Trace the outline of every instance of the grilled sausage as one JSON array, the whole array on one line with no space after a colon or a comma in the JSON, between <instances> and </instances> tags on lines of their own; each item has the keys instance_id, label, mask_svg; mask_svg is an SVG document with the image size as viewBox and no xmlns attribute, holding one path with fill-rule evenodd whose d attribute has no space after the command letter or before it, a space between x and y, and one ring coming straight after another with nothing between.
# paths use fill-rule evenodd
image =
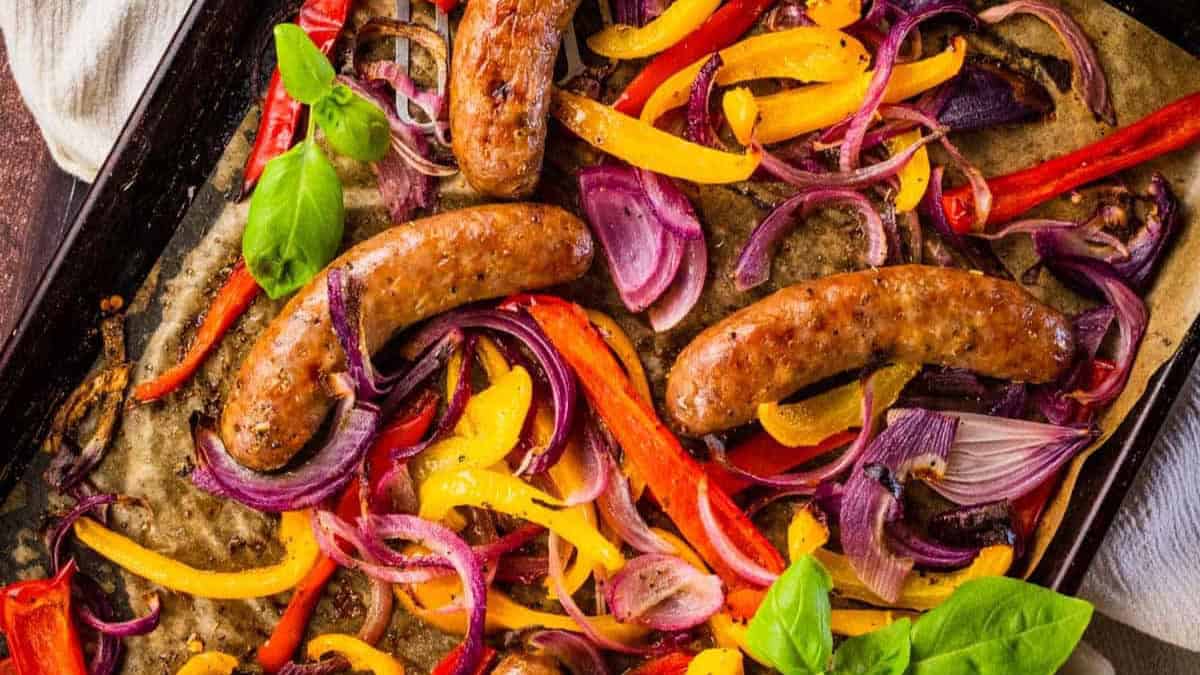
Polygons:
<instances>
[{"instance_id":1,"label":"grilled sausage","mask_svg":"<svg viewBox=\"0 0 1200 675\"><path fill-rule=\"evenodd\" d=\"M492 675L561 675L561 671L556 661L546 656L536 656L514 652L506 655L500 660L492 671Z\"/></svg>"},{"instance_id":2,"label":"grilled sausage","mask_svg":"<svg viewBox=\"0 0 1200 675\"><path fill-rule=\"evenodd\" d=\"M450 93L450 120L453 150L464 176L475 189L497 198L517 198L530 195L538 181L546 138L549 97L559 40L577 5L579 0L471 0L467 5L454 39Z\"/></svg>"},{"instance_id":3,"label":"grilled sausage","mask_svg":"<svg viewBox=\"0 0 1200 675\"><path fill-rule=\"evenodd\" d=\"M329 266L345 266L362 284L362 313L368 350L375 351L403 327L463 304L569 281L585 273L594 252L589 232L580 220L558 207L530 204L504 204L451 211L392 228L350 249ZM221 416L221 435L230 453L245 466L260 470L277 469L290 460L317 431L334 402L321 386L326 375L345 368L343 352L334 334L328 309L326 273L322 272L297 293L264 331L242 363Z\"/></svg>"},{"instance_id":4,"label":"grilled sausage","mask_svg":"<svg viewBox=\"0 0 1200 675\"><path fill-rule=\"evenodd\" d=\"M758 404L780 400L802 388L839 373L889 359L964 368L992 377L1031 382L1047 382L1058 376L1072 363L1075 345L1070 322L1062 314L1038 301L1015 283L962 270L912 265L834 275L788 287L735 313L704 331L681 352L668 375L666 406L670 416L682 431L699 436L752 421Z\"/></svg>"}]
</instances>

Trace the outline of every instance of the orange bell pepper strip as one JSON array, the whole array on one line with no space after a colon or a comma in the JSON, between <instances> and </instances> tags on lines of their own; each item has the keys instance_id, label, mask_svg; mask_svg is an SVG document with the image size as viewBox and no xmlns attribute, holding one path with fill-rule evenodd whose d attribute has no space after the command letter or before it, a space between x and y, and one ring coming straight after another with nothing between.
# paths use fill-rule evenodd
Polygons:
<instances>
[{"instance_id":1,"label":"orange bell pepper strip","mask_svg":"<svg viewBox=\"0 0 1200 675\"><path fill-rule=\"evenodd\" d=\"M71 612L71 580L77 568L72 560L52 579L42 579L15 583L0 590L0 629L6 637L12 665L18 675L84 675L88 672Z\"/></svg>"},{"instance_id":2,"label":"orange bell pepper strip","mask_svg":"<svg viewBox=\"0 0 1200 675\"><path fill-rule=\"evenodd\" d=\"M990 225L1006 223L1036 206L1068 191L1164 154L1190 146L1200 141L1200 91L1174 102L1082 148L1026 169L987 180L994 200L986 222ZM944 192L941 202L947 219L954 231L965 234L971 232L974 219L974 200L969 185Z\"/></svg>"},{"instance_id":3,"label":"orange bell pepper strip","mask_svg":"<svg viewBox=\"0 0 1200 675\"><path fill-rule=\"evenodd\" d=\"M431 671L431 675L452 675L455 671L466 647L465 643L460 643L445 656ZM482 658L473 675L484 675L488 670L497 653L494 649L485 645Z\"/></svg>"},{"instance_id":4,"label":"orange bell pepper strip","mask_svg":"<svg viewBox=\"0 0 1200 675\"><path fill-rule=\"evenodd\" d=\"M629 671L627 675L684 675L695 655L684 651L673 651L645 662Z\"/></svg>"},{"instance_id":5,"label":"orange bell pepper strip","mask_svg":"<svg viewBox=\"0 0 1200 675\"><path fill-rule=\"evenodd\" d=\"M528 296L527 309L577 375L590 404L601 417L662 507L686 540L719 575L731 593L741 590L751 591L760 598L763 592L739 576L726 565L705 533L698 511L696 480L703 468L684 449L677 439L657 417L651 405L642 399L580 307L556 297ZM709 491L713 509L725 532L742 553L772 572L782 572L785 567L783 557L723 490L715 487Z\"/></svg>"},{"instance_id":6,"label":"orange bell pepper strip","mask_svg":"<svg viewBox=\"0 0 1200 675\"><path fill-rule=\"evenodd\" d=\"M774 475L795 467L852 442L857 433L847 431L834 434L815 445L799 447L788 447L780 443L764 431L760 431L729 451L729 459L737 467L758 475ZM724 492L731 495L742 491L753 485L750 481L729 471L716 462L710 461L704 464L704 469L714 486L720 487Z\"/></svg>"},{"instance_id":7,"label":"orange bell pepper strip","mask_svg":"<svg viewBox=\"0 0 1200 675\"><path fill-rule=\"evenodd\" d=\"M291 660L302 640L308 623L326 584L338 567L337 563L322 553L313 568L295 589L282 616L267 641L260 646L257 652L257 661L266 673L275 673ZM378 435L369 451L370 484L374 485L390 463L390 455L393 447L411 445L419 441L427 431L437 410L437 397L422 398L414 412L391 423ZM356 518L360 510L358 481L352 481L343 492L336 507L336 514L344 520L351 521Z\"/></svg>"},{"instance_id":8,"label":"orange bell pepper strip","mask_svg":"<svg viewBox=\"0 0 1200 675\"><path fill-rule=\"evenodd\" d=\"M628 85L614 104L615 109L627 115L637 116L645 103L657 88L674 74L706 55L731 45L752 27L766 10L775 4L775 0L730 0L714 13L702 24L683 39L654 58Z\"/></svg>"},{"instance_id":9,"label":"orange bell pepper strip","mask_svg":"<svg viewBox=\"0 0 1200 675\"><path fill-rule=\"evenodd\" d=\"M177 364L150 381L144 382L134 388L133 395L138 402L143 403L159 399L176 390L191 378L227 331L244 312L259 294L260 288L250 273L243 259L239 259L229 277L215 296L191 345L183 359Z\"/></svg>"},{"instance_id":10,"label":"orange bell pepper strip","mask_svg":"<svg viewBox=\"0 0 1200 675\"><path fill-rule=\"evenodd\" d=\"M651 56L676 44L701 25L719 6L721 0L677 0L660 15L642 27L619 24L612 24L587 39L587 45L594 53L613 59L633 59Z\"/></svg>"}]
</instances>

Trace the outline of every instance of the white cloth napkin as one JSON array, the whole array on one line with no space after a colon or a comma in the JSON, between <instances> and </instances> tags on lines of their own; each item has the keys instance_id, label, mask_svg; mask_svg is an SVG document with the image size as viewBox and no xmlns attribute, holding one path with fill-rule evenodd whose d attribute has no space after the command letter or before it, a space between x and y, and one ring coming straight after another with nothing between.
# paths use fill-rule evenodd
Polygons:
<instances>
[{"instance_id":1,"label":"white cloth napkin","mask_svg":"<svg viewBox=\"0 0 1200 675\"><path fill-rule=\"evenodd\" d=\"M92 181L191 0L0 0L0 23L17 83L46 137L55 158L67 171ZM1200 371L1193 373L1086 578L1082 593L1103 613L1161 639L1200 652L1200 578L1200 489L1195 488L1200 471ZM1195 205L1200 195L1192 194L1188 201Z\"/></svg>"}]
</instances>

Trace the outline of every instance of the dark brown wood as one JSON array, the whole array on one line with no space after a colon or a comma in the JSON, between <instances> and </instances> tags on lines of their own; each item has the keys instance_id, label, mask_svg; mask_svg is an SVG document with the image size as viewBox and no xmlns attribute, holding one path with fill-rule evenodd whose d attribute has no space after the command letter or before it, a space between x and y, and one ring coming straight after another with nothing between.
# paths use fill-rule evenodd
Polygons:
<instances>
[{"instance_id":1,"label":"dark brown wood","mask_svg":"<svg viewBox=\"0 0 1200 675\"><path fill-rule=\"evenodd\" d=\"M0 299L0 348L6 340L21 310L26 304L34 287L59 244L86 191L87 184L62 171L54 162L33 118L22 99L9 69L6 48L0 40L0 148L5 149L0 155Z\"/></svg>"}]
</instances>

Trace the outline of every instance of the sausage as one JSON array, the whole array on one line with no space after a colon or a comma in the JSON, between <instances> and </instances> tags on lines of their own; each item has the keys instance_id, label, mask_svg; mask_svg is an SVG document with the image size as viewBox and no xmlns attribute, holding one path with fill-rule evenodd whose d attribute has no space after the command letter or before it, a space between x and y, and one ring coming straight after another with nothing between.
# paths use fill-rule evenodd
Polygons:
<instances>
[{"instance_id":1,"label":"sausage","mask_svg":"<svg viewBox=\"0 0 1200 675\"><path fill-rule=\"evenodd\" d=\"M450 91L450 121L453 152L465 177L476 190L498 198L518 198L529 195L536 186L543 161L553 70L561 35L574 13L579 0L471 0L466 6L454 39Z\"/></svg>"},{"instance_id":2,"label":"sausage","mask_svg":"<svg viewBox=\"0 0 1200 675\"><path fill-rule=\"evenodd\" d=\"M583 221L554 206L521 203L482 206L444 213L393 227L347 251L328 267L346 267L362 284L361 308L367 348L373 353L401 328L463 304L574 280L586 271L593 255L592 239ZM315 434L334 402L322 385L327 375L345 368L344 355L332 328L327 301L327 272L321 272L299 291L265 329L241 364L222 413L221 434L229 452L246 467L259 470L276 469L287 463Z\"/></svg>"},{"instance_id":3,"label":"sausage","mask_svg":"<svg viewBox=\"0 0 1200 675\"><path fill-rule=\"evenodd\" d=\"M555 660L546 656L537 656L514 652L506 654L491 671L491 675L561 675L562 673Z\"/></svg>"},{"instance_id":4,"label":"sausage","mask_svg":"<svg viewBox=\"0 0 1200 675\"><path fill-rule=\"evenodd\" d=\"M667 377L666 404L670 419L686 434L701 435L751 422L758 404L780 400L804 387L844 371L861 368L888 359L963 368L991 377L1036 383L1052 381L1071 365L1076 350L1070 321L1058 311L1043 304L1013 282L956 269L908 265L834 275L785 288L733 314L702 332L679 355Z\"/></svg>"}]
</instances>

